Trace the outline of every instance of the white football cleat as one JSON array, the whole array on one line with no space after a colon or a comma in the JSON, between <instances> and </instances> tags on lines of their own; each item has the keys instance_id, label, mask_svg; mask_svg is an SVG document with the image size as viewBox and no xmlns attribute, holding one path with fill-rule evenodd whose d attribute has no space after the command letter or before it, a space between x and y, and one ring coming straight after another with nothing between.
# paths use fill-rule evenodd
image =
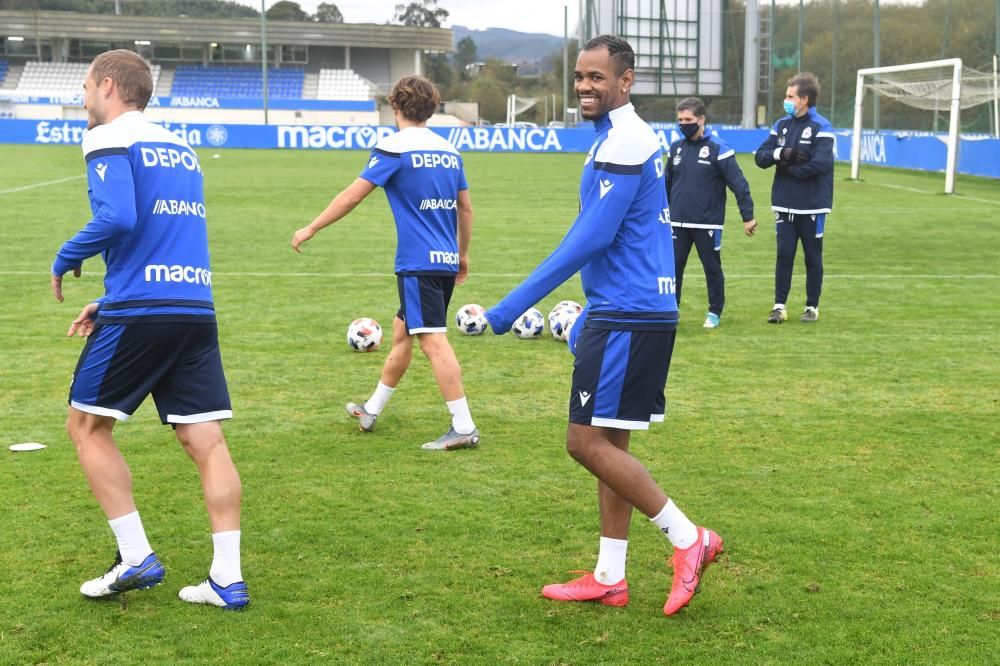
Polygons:
<instances>
[{"instance_id":1,"label":"white football cleat","mask_svg":"<svg viewBox=\"0 0 1000 666\"><path fill-rule=\"evenodd\" d=\"M120 553L116 553L115 561L105 574L85 582L79 587L82 595L92 598L100 598L114 595L135 589L142 590L150 588L161 583L165 575L165 567L153 552L145 558L141 564L134 566L124 563L121 558Z\"/></svg>"},{"instance_id":2,"label":"white football cleat","mask_svg":"<svg viewBox=\"0 0 1000 666\"><path fill-rule=\"evenodd\" d=\"M220 586L209 577L197 585L184 587L179 591L178 595L181 600L191 603L206 604L230 610L242 610L251 602L247 586L244 581L235 582L226 587Z\"/></svg>"}]
</instances>

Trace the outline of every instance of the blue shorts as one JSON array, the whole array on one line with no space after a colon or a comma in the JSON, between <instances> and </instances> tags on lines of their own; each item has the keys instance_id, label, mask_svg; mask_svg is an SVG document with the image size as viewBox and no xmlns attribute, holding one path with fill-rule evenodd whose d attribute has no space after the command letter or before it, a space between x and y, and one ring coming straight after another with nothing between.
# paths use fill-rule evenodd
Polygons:
<instances>
[{"instance_id":1,"label":"blue shorts","mask_svg":"<svg viewBox=\"0 0 1000 666\"><path fill-rule=\"evenodd\" d=\"M446 333L448 318L447 312L455 283L455 274L443 275L400 275L396 278L401 307L396 315L405 323L408 335L423 333Z\"/></svg>"},{"instance_id":2,"label":"blue shorts","mask_svg":"<svg viewBox=\"0 0 1000 666\"><path fill-rule=\"evenodd\" d=\"M676 329L662 330L612 330L584 326L577 340L576 355L570 400L570 423L627 430L648 430L649 423L663 421L665 408L664 392L674 344Z\"/></svg>"},{"instance_id":3,"label":"blue shorts","mask_svg":"<svg viewBox=\"0 0 1000 666\"><path fill-rule=\"evenodd\" d=\"M175 424L198 423L232 418L231 405L219 349L216 323L169 322L116 324L99 322L88 339L78 361L70 391L70 406L84 412L127 420L148 396L152 394L162 423Z\"/></svg>"}]
</instances>

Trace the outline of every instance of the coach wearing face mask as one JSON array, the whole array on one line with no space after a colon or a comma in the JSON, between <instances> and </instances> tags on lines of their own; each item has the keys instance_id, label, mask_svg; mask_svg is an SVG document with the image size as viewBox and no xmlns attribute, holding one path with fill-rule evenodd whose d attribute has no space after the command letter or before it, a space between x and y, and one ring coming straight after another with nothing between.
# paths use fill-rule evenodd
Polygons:
<instances>
[{"instance_id":1,"label":"coach wearing face mask","mask_svg":"<svg viewBox=\"0 0 1000 666\"><path fill-rule=\"evenodd\" d=\"M802 322L816 322L819 316L819 301L823 278L823 239L826 217L832 207L835 136L828 120L818 114L816 107L820 86L814 74L802 73L788 80L784 108L786 115L776 122L767 139L758 149L755 156L756 165L765 169L775 166L771 200L776 222L777 245L775 275L775 302L768 319L769 323L779 324L787 319L786 301L790 290L797 246L800 241L805 255L806 279L806 306L800 318Z\"/></svg>"},{"instance_id":2,"label":"coach wearing face mask","mask_svg":"<svg viewBox=\"0 0 1000 666\"><path fill-rule=\"evenodd\" d=\"M665 170L665 177L673 239L676 273L676 298L680 304L684 271L692 245L696 248L706 276L709 303L703 326L709 330L720 326L725 299L724 278L721 262L722 236L728 187L735 194L747 237L752 236L757 228L749 186L736 160L734 151L717 138L705 133L705 105L699 98L689 97L680 101L676 106L678 127L685 138L674 142L670 147Z\"/></svg>"}]
</instances>

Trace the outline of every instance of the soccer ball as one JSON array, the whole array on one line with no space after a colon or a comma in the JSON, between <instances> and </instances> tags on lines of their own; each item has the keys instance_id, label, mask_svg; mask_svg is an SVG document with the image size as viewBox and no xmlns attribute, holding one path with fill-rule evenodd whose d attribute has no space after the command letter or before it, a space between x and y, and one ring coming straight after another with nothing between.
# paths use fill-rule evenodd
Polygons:
<instances>
[{"instance_id":1,"label":"soccer ball","mask_svg":"<svg viewBox=\"0 0 1000 666\"><path fill-rule=\"evenodd\" d=\"M565 300L558 303L551 311L548 316L549 329L553 337L558 340L566 341L567 337L565 331L567 322L579 315L583 307L574 301L569 300Z\"/></svg>"},{"instance_id":2,"label":"soccer ball","mask_svg":"<svg viewBox=\"0 0 1000 666\"><path fill-rule=\"evenodd\" d=\"M569 333L576 320L581 313L573 307L564 307L553 310L549 316L549 329L554 339L564 342L568 341Z\"/></svg>"},{"instance_id":3,"label":"soccer ball","mask_svg":"<svg viewBox=\"0 0 1000 666\"><path fill-rule=\"evenodd\" d=\"M368 352L375 351L380 345L382 338L382 330L378 322L370 318L360 318L355 320L349 325L346 338L348 344L354 351L361 352Z\"/></svg>"},{"instance_id":4,"label":"soccer ball","mask_svg":"<svg viewBox=\"0 0 1000 666\"><path fill-rule=\"evenodd\" d=\"M513 332L520 338L525 339L535 338L541 335L544 330L544 317L540 311L535 308L530 308L515 321L512 327Z\"/></svg>"},{"instance_id":5,"label":"soccer ball","mask_svg":"<svg viewBox=\"0 0 1000 666\"><path fill-rule=\"evenodd\" d=\"M485 309L481 306L477 304L468 304L461 307L457 312L455 318L456 325L461 332L466 335L480 335L487 329L488 325L485 315Z\"/></svg>"},{"instance_id":6,"label":"soccer ball","mask_svg":"<svg viewBox=\"0 0 1000 666\"><path fill-rule=\"evenodd\" d=\"M554 307L552 311L553 313L557 311L565 308L569 308L574 309L578 314L583 310L582 306L578 303L574 301L570 300L563 300Z\"/></svg>"}]
</instances>

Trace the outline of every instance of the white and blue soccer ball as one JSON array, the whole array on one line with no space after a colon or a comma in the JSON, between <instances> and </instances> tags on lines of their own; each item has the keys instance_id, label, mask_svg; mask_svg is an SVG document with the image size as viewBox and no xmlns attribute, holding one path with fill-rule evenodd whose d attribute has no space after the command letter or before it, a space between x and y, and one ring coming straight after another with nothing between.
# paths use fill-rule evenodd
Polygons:
<instances>
[{"instance_id":1,"label":"white and blue soccer ball","mask_svg":"<svg viewBox=\"0 0 1000 666\"><path fill-rule=\"evenodd\" d=\"M488 328L488 324L485 314L485 309L481 306L477 304L468 304L462 306L457 312L455 316L455 324L462 333L466 335L480 335Z\"/></svg>"},{"instance_id":2,"label":"white and blue soccer ball","mask_svg":"<svg viewBox=\"0 0 1000 666\"><path fill-rule=\"evenodd\" d=\"M578 303L574 301L570 300L564 300L555 305L552 311L553 313L557 311L562 309L569 308L574 309L578 314L583 310L582 306Z\"/></svg>"},{"instance_id":3,"label":"white and blue soccer ball","mask_svg":"<svg viewBox=\"0 0 1000 666\"><path fill-rule=\"evenodd\" d=\"M565 306L561 308L557 306L550 314L548 319L550 334L557 340L564 342L568 341L569 333L580 314L580 310L570 306Z\"/></svg>"},{"instance_id":4,"label":"white and blue soccer ball","mask_svg":"<svg viewBox=\"0 0 1000 666\"><path fill-rule=\"evenodd\" d=\"M382 330L378 322L370 318L360 318L355 320L349 325L346 338L348 344L354 351L361 352L369 352L377 350L382 340Z\"/></svg>"},{"instance_id":5,"label":"white and blue soccer ball","mask_svg":"<svg viewBox=\"0 0 1000 666\"><path fill-rule=\"evenodd\" d=\"M511 329L519 338L528 339L539 337L544 331L544 325L545 319L541 312L535 308L531 308L516 319Z\"/></svg>"}]
</instances>

